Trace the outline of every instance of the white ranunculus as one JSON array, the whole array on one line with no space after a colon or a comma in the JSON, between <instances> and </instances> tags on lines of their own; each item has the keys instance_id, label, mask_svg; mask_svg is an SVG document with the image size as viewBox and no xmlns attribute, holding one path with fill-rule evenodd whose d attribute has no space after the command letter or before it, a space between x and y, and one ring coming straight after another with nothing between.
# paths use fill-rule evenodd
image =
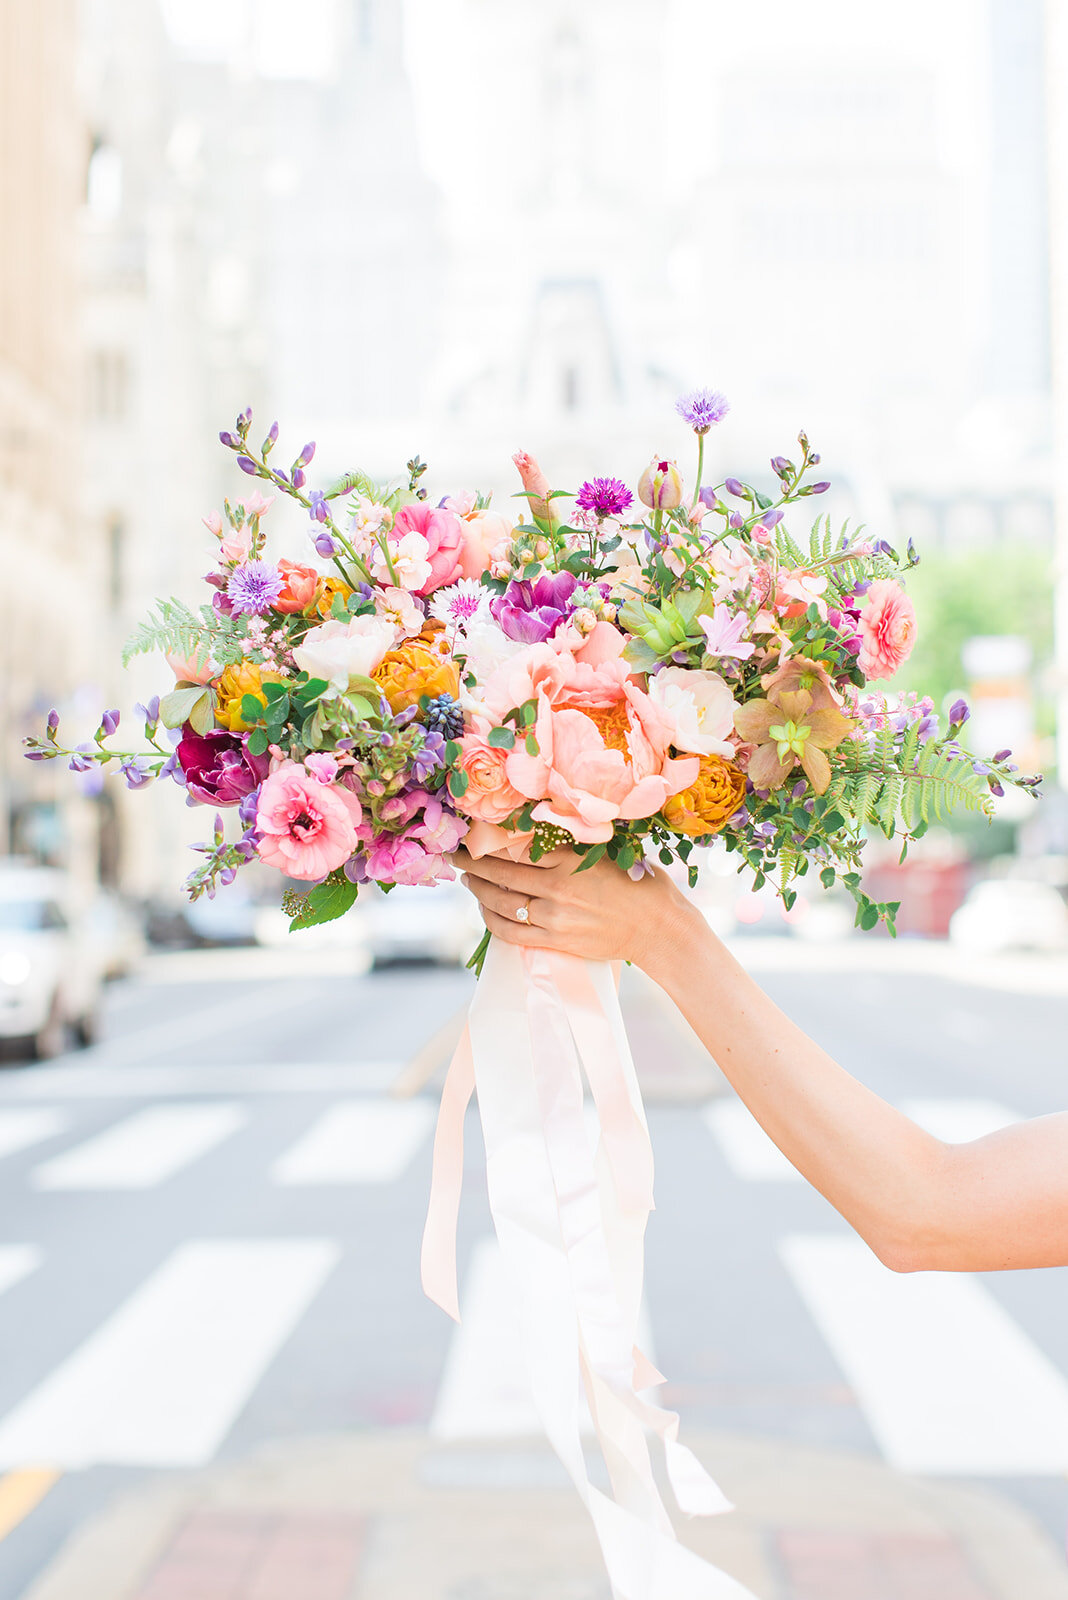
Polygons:
<instances>
[{"instance_id":1,"label":"white ranunculus","mask_svg":"<svg viewBox=\"0 0 1068 1600\"><path fill-rule=\"evenodd\" d=\"M727 741L734 728L735 702L729 686L719 674L707 670L667 666L649 679L649 697L670 717L676 728L671 741L677 749L691 754L733 756L735 747Z\"/></svg>"},{"instance_id":2,"label":"white ranunculus","mask_svg":"<svg viewBox=\"0 0 1068 1600\"><path fill-rule=\"evenodd\" d=\"M351 617L348 623L331 620L309 631L293 653L295 663L313 678L326 680L329 686L328 697L336 697L348 691L352 677L370 676L396 640L397 633L392 623L376 615Z\"/></svg>"}]
</instances>

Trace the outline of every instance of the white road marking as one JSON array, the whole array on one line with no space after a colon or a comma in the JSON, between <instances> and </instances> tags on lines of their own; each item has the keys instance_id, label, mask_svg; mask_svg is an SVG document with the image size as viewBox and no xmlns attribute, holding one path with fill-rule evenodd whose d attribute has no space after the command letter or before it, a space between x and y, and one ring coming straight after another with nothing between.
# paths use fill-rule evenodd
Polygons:
<instances>
[{"instance_id":1,"label":"white road marking","mask_svg":"<svg viewBox=\"0 0 1068 1600\"><path fill-rule=\"evenodd\" d=\"M56 1110L44 1107L14 1107L0 1111L0 1158L12 1154L55 1136L64 1130L68 1120Z\"/></svg>"},{"instance_id":2,"label":"white road marking","mask_svg":"<svg viewBox=\"0 0 1068 1600\"><path fill-rule=\"evenodd\" d=\"M473 1249L461 1294L461 1323L453 1334L429 1430L432 1437L443 1440L521 1438L542 1435L543 1427L532 1397L525 1364L523 1337L513 1290L507 1276L496 1237L481 1240ZM639 1327L638 1345L655 1366L655 1358L647 1309L643 1303ZM582 1397L583 1430L592 1434L592 1422Z\"/></svg>"},{"instance_id":3,"label":"white road marking","mask_svg":"<svg viewBox=\"0 0 1068 1600\"><path fill-rule=\"evenodd\" d=\"M0 1467L16 1467L29 1461L72 1469L104 1464L191 1468L210 1461L264 1372L335 1265L340 1251L330 1240L288 1240L192 1241L179 1248L94 1334L0 1422Z\"/></svg>"},{"instance_id":4,"label":"white road marking","mask_svg":"<svg viewBox=\"0 0 1068 1600\"><path fill-rule=\"evenodd\" d=\"M980 1099L908 1099L900 1103L904 1113L937 1138L947 1143L966 1143L1023 1120L1020 1116L999 1103Z\"/></svg>"},{"instance_id":5,"label":"white road marking","mask_svg":"<svg viewBox=\"0 0 1068 1600\"><path fill-rule=\"evenodd\" d=\"M273 1063L202 1065L95 1067L87 1063L76 1067L41 1065L31 1077L0 1081L0 1102L24 1099L90 1100L116 1097L134 1099L218 1093L257 1095L375 1091L390 1087L404 1063L369 1061L350 1063L297 1063L283 1066Z\"/></svg>"},{"instance_id":6,"label":"white road marking","mask_svg":"<svg viewBox=\"0 0 1068 1600\"><path fill-rule=\"evenodd\" d=\"M34 1246L17 1244L0 1245L0 1294L9 1289L36 1270L40 1264L40 1253Z\"/></svg>"},{"instance_id":7,"label":"white road marking","mask_svg":"<svg viewBox=\"0 0 1068 1600\"><path fill-rule=\"evenodd\" d=\"M734 1097L710 1102L703 1110L703 1118L716 1140L726 1161L736 1176L749 1181L803 1181L800 1174L785 1157L742 1102Z\"/></svg>"},{"instance_id":8,"label":"white road marking","mask_svg":"<svg viewBox=\"0 0 1068 1600\"><path fill-rule=\"evenodd\" d=\"M229 1136L246 1121L246 1112L236 1104L223 1103L161 1105L142 1109L83 1143L35 1168L30 1179L36 1188L48 1190L136 1190L154 1187L170 1178Z\"/></svg>"},{"instance_id":9,"label":"white road marking","mask_svg":"<svg viewBox=\"0 0 1068 1600\"><path fill-rule=\"evenodd\" d=\"M899 1275L884 1267L860 1240L845 1235L788 1236L779 1246L789 1273L853 1389L887 1461L899 1470L921 1473L995 1476L1063 1474L1068 1468L1068 1382L978 1280L965 1275L930 1273Z\"/></svg>"},{"instance_id":10,"label":"white road marking","mask_svg":"<svg viewBox=\"0 0 1068 1600\"><path fill-rule=\"evenodd\" d=\"M426 1100L394 1101L378 1099L345 1101L328 1109L274 1165L271 1175L277 1184L292 1186L385 1183L399 1179L429 1134L435 1118L434 1107Z\"/></svg>"}]
</instances>

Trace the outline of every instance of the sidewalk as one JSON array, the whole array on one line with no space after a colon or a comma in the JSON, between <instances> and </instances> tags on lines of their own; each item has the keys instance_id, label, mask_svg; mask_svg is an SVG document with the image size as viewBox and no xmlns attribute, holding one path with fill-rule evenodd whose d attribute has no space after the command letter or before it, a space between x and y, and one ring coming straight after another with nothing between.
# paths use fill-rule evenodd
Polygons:
<instances>
[{"instance_id":1,"label":"sidewalk","mask_svg":"<svg viewBox=\"0 0 1068 1600\"><path fill-rule=\"evenodd\" d=\"M610 1600L587 1517L548 1450L537 1441L480 1446L435 1444L425 1434L396 1431L280 1443L245 1461L171 1477L120 1499L72 1540L24 1600ZM992 1492L902 1476L870 1458L709 1433L688 1439L739 1507L731 1516L684 1524L684 1541L748 1585L760 1600L1068 1600L1065 1558L1019 1508Z\"/></svg>"}]
</instances>

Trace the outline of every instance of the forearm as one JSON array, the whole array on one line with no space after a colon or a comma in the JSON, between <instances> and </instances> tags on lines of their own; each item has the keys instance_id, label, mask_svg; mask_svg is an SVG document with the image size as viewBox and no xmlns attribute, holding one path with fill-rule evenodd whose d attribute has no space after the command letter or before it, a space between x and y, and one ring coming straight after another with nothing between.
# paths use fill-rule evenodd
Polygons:
<instances>
[{"instance_id":1,"label":"forearm","mask_svg":"<svg viewBox=\"0 0 1068 1600\"><path fill-rule=\"evenodd\" d=\"M817 1188L890 1266L903 1267L922 1263L942 1247L949 1194L953 1184L951 1152L850 1075L783 1014L730 955L695 909L684 903L673 907L668 926L656 930L641 965L674 1001L742 1099L793 1165Z\"/></svg>"}]
</instances>

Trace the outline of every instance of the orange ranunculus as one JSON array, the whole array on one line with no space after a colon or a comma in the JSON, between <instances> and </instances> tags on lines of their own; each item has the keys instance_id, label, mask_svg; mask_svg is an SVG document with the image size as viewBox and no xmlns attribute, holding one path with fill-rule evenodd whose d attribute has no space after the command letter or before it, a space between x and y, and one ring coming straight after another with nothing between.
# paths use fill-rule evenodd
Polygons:
<instances>
[{"instance_id":1,"label":"orange ranunculus","mask_svg":"<svg viewBox=\"0 0 1068 1600\"><path fill-rule=\"evenodd\" d=\"M669 826L679 832L695 837L707 836L719 832L725 824L742 806L746 791L746 776L738 767L717 753L701 757L699 776L689 787L668 799L662 812Z\"/></svg>"},{"instance_id":2,"label":"orange ranunculus","mask_svg":"<svg viewBox=\"0 0 1068 1600\"><path fill-rule=\"evenodd\" d=\"M331 618L334 601L339 595L345 601L353 592L352 587L339 578L329 576L318 578L313 598L309 601L309 608L325 619Z\"/></svg>"},{"instance_id":3,"label":"orange ranunculus","mask_svg":"<svg viewBox=\"0 0 1068 1600\"><path fill-rule=\"evenodd\" d=\"M245 659L238 663L227 667L223 672L216 686L217 696L216 719L219 724L235 733L248 731L250 724L243 720L241 713L242 698L246 695L252 695L265 706L266 698L262 692L262 685L266 682L283 682L282 676L276 672L264 669L252 661Z\"/></svg>"},{"instance_id":4,"label":"orange ranunculus","mask_svg":"<svg viewBox=\"0 0 1068 1600\"><path fill-rule=\"evenodd\" d=\"M320 574L313 568L281 558L276 565L283 579L283 587L272 608L285 615L304 611L314 601Z\"/></svg>"},{"instance_id":5,"label":"orange ranunculus","mask_svg":"<svg viewBox=\"0 0 1068 1600\"><path fill-rule=\"evenodd\" d=\"M445 649L437 647L425 631L420 636L387 653L373 674L393 712L398 713L410 706L417 705L423 695L433 699L445 693L458 698L460 685L458 668Z\"/></svg>"}]
</instances>

